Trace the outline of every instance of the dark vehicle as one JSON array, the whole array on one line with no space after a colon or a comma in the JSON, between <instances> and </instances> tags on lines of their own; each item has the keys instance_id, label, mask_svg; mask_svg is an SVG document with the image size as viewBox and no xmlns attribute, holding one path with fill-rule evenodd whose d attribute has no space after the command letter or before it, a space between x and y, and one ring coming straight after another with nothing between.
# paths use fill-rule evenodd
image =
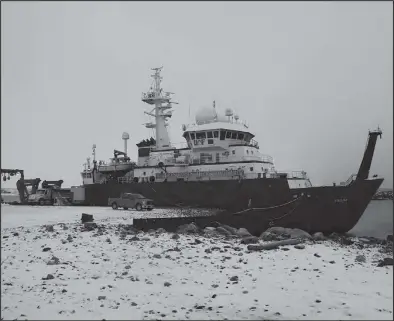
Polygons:
<instances>
[{"instance_id":1,"label":"dark vehicle","mask_svg":"<svg viewBox=\"0 0 394 321\"><path fill-rule=\"evenodd\" d=\"M109 205L115 210L121 207L126 210L130 208L134 208L139 211L145 209L149 211L151 211L154 207L153 202L152 200L147 198L140 194L132 193L122 193L120 197L118 198L108 198L108 205Z\"/></svg>"}]
</instances>

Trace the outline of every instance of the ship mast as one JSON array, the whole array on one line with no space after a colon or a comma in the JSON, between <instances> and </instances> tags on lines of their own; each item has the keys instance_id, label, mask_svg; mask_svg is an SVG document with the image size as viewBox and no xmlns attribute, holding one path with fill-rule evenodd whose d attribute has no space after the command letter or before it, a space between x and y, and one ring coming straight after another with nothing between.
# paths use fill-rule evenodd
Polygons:
<instances>
[{"instance_id":1,"label":"ship mast","mask_svg":"<svg viewBox=\"0 0 394 321\"><path fill-rule=\"evenodd\" d=\"M144 112L147 114L155 118L155 123L149 123L145 124L145 128L155 128L156 140L156 150L165 149L171 147L171 145L167 129L168 124L167 124L166 120L172 116L172 104L176 102L171 101L171 92L163 92L161 87L161 83L162 77L159 75L163 67L158 68L153 68L154 72L152 76L154 80L153 85L147 93L143 93L142 97L142 101L148 104L156 106L149 112Z\"/></svg>"}]
</instances>

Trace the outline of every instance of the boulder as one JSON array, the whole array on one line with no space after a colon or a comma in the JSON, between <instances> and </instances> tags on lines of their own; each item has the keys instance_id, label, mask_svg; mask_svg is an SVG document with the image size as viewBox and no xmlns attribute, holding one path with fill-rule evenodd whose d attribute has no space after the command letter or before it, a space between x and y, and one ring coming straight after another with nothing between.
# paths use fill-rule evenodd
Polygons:
<instances>
[{"instance_id":1,"label":"boulder","mask_svg":"<svg viewBox=\"0 0 394 321\"><path fill-rule=\"evenodd\" d=\"M260 238L266 241L273 240L282 240L292 238L308 239L312 239L312 236L308 233L302 230L297 228L291 229L292 228L275 227L271 227L261 234Z\"/></svg>"},{"instance_id":2,"label":"boulder","mask_svg":"<svg viewBox=\"0 0 394 321\"><path fill-rule=\"evenodd\" d=\"M385 258L379 262L377 266L379 267L388 266L393 266L393 262L394 262L393 258Z\"/></svg>"},{"instance_id":3,"label":"boulder","mask_svg":"<svg viewBox=\"0 0 394 321\"><path fill-rule=\"evenodd\" d=\"M93 215L90 214L82 213L81 220L82 223L93 222L94 218L93 220Z\"/></svg>"},{"instance_id":4,"label":"boulder","mask_svg":"<svg viewBox=\"0 0 394 321\"><path fill-rule=\"evenodd\" d=\"M252 236L247 229L243 228L241 228L237 230L237 235L242 238L245 237Z\"/></svg>"},{"instance_id":5,"label":"boulder","mask_svg":"<svg viewBox=\"0 0 394 321\"><path fill-rule=\"evenodd\" d=\"M223 235L228 236L232 235L232 233L223 227L221 226L220 226L216 228L216 231L219 233Z\"/></svg>"},{"instance_id":6,"label":"boulder","mask_svg":"<svg viewBox=\"0 0 394 321\"><path fill-rule=\"evenodd\" d=\"M357 257L356 255L355 261L361 263L365 263L366 261L366 259L364 255L358 255Z\"/></svg>"},{"instance_id":7,"label":"boulder","mask_svg":"<svg viewBox=\"0 0 394 321\"><path fill-rule=\"evenodd\" d=\"M313 234L312 238L316 241L324 241L326 238L322 232L317 232Z\"/></svg>"},{"instance_id":8,"label":"boulder","mask_svg":"<svg viewBox=\"0 0 394 321\"><path fill-rule=\"evenodd\" d=\"M230 226L228 225L222 224L219 226L227 230L230 234L231 235L237 235L238 230L237 229Z\"/></svg>"},{"instance_id":9,"label":"boulder","mask_svg":"<svg viewBox=\"0 0 394 321\"><path fill-rule=\"evenodd\" d=\"M178 227L177 232L178 233L186 233L184 234L191 233L198 233L199 231L199 229L196 224L192 223L188 224L185 224Z\"/></svg>"},{"instance_id":10,"label":"boulder","mask_svg":"<svg viewBox=\"0 0 394 321\"><path fill-rule=\"evenodd\" d=\"M253 236L246 236L248 237L244 237L241 242L243 244L255 244L259 242L259 239L257 237Z\"/></svg>"},{"instance_id":11,"label":"boulder","mask_svg":"<svg viewBox=\"0 0 394 321\"><path fill-rule=\"evenodd\" d=\"M277 249L281 246L288 245L296 245L301 243L303 241L299 239L288 239L290 240L285 240L272 242L264 244L258 245L253 244L249 245L248 245L247 249L250 251L255 251L268 250Z\"/></svg>"},{"instance_id":12,"label":"boulder","mask_svg":"<svg viewBox=\"0 0 394 321\"><path fill-rule=\"evenodd\" d=\"M84 224L84 228L89 231L94 230L96 227L97 229L97 224L94 222L87 222L85 223Z\"/></svg>"}]
</instances>

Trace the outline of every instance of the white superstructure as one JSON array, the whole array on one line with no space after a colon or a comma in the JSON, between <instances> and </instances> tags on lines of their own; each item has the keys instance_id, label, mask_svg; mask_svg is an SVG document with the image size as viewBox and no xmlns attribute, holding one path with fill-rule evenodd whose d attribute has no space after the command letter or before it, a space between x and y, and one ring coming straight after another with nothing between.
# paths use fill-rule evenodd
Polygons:
<instances>
[{"instance_id":1,"label":"white superstructure","mask_svg":"<svg viewBox=\"0 0 394 321\"><path fill-rule=\"evenodd\" d=\"M171 97L172 93L163 91L161 87L161 68L154 68L153 84L148 92L142 94L142 101L154 107L150 112L144 112L153 117L154 121L145 124L145 128L154 128L156 136L154 141L147 142L138 144L138 160L136 166L126 174L116 178L120 183L133 183L156 182L187 180L205 180L254 179L275 178L285 173L276 171L272 157L261 153L258 143L253 139L254 135L244 122L228 108L222 114L217 111L214 101L212 106L201 108L196 114L194 123L182 126L185 143L184 148L177 148L171 144L167 129L167 121L172 115L173 102ZM290 188L303 188L312 186L304 171L286 173ZM99 167L98 173L92 174L97 176L94 183L105 182L107 178ZM115 165L107 166L108 172L116 170ZM117 165L131 166L125 154L126 163ZM90 183L87 178L84 182Z\"/></svg>"}]
</instances>

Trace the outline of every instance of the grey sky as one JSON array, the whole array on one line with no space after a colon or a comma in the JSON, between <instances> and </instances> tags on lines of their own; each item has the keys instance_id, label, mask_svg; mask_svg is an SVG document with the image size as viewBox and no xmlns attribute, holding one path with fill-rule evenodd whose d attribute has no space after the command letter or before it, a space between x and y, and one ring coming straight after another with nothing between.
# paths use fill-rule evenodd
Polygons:
<instances>
[{"instance_id":1,"label":"grey sky","mask_svg":"<svg viewBox=\"0 0 394 321\"><path fill-rule=\"evenodd\" d=\"M219 111L231 106L249 123L262 152L274 157L277 169L290 170L305 169L309 174L313 184L330 184L344 180L357 171L365 146L368 130L380 126L383 130L383 139L378 141L372 171L385 177L384 187L393 187L393 2L179 2L63 2L1 2L1 70L2 74L1 119L1 167L6 168L23 168L27 177L51 180L64 179L65 186L80 185L82 165L90 154L92 144L96 142L98 159L108 160L114 148L122 149L122 131L130 132L129 151L134 160L137 156L135 144L152 134L141 125L150 119L142 112L149 109L140 99L141 92L147 90L151 84L150 68L163 65L164 89L175 92L178 105L171 120L170 135L174 143L181 142L181 124L189 122L189 103L192 115L201 106L211 105L215 99ZM5 185L14 188L15 179Z\"/></svg>"}]
</instances>

